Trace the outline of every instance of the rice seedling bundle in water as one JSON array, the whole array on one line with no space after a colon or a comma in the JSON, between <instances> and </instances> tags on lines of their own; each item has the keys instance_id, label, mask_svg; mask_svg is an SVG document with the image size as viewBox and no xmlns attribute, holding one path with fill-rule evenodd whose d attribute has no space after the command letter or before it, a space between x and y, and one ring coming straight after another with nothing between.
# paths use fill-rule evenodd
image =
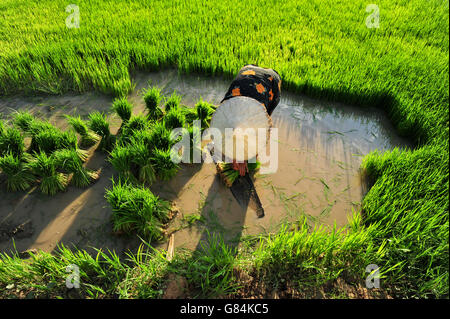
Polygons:
<instances>
[{"instance_id":1,"label":"rice seedling bundle in water","mask_svg":"<svg viewBox=\"0 0 450 319\"><path fill-rule=\"evenodd\" d=\"M123 179L135 183L137 182L137 180L133 173L134 168L135 164L133 162L132 154L129 147L118 145L111 151L110 155L109 160L113 167L119 172L119 176Z\"/></svg>"},{"instance_id":2,"label":"rice seedling bundle in water","mask_svg":"<svg viewBox=\"0 0 450 319\"><path fill-rule=\"evenodd\" d=\"M110 127L105 114L98 112L93 113L89 114L89 120L88 125L91 130L101 137L101 141L99 146L102 150L106 151L110 151L112 149L114 142L114 136L110 132Z\"/></svg>"},{"instance_id":3,"label":"rice seedling bundle in water","mask_svg":"<svg viewBox=\"0 0 450 319\"><path fill-rule=\"evenodd\" d=\"M83 167L83 163L75 150L64 149L54 152L52 155L55 160L56 166L72 176L71 182L78 187L85 187L89 186L92 182L97 180L99 176L98 172L87 169Z\"/></svg>"},{"instance_id":4,"label":"rice seedling bundle in water","mask_svg":"<svg viewBox=\"0 0 450 319\"><path fill-rule=\"evenodd\" d=\"M174 142L171 138L171 133L162 122L156 122L151 128L151 129L148 142L150 147L155 148L157 148L161 150L167 150L172 146Z\"/></svg>"},{"instance_id":5,"label":"rice seedling bundle in water","mask_svg":"<svg viewBox=\"0 0 450 319\"><path fill-rule=\"evenodd\" d=\"M211 119L212 114L214 113L214 109L212 105L202 100L200 100L195 106L196 112L198 117L201 121L202 128L209 127L209 123Z\"/></svg>"},{"instance_id":6,"label":"rice seedling bundle in water","mask_svg":"<svg viewBox=\"0 0 450 319\"><path fill-rule=\"evenodd\" d=\"M29 189L34 182L35 178L31 172L28 163L16 156L10 153L0 158L0 171L6 175L6 189L9 191L21 191Z\"/></svg>"},{"instance_id":7,"label":"rice seedling bundle in water","mask_svg":"<svg viewBox=\"0 0 450 319\"><path fill-rule=\"evenodd\" d=\"M125 97L123 98L119 98L114 100L112 106L113 111L116 112L121 119L122 121L122 126L129 121L130 117L131 118L133 106L129 103Z\"/></svg>"},{"instance_id":8,"label":"rice seedling bundle in water","mask_svg":"<svg viewBox=\"0 0 450 319\"><path fill-rule=\"evenodd\" d=\"M13 121L14 125L18 126L22 131L26 132L30 132L31 126L35 120L33 115L28 112L24 111L18 111L13 117Z\"/></svg>"},{"instance_id":9,"label":"rice seedling bundle in water","mask_svg":"<svg viewBox=\"0 0 450 319\"><path fill-rule=\"evenodd\" d=\"M170 150L161 150L156 148L153 152L152 159L152 163L155 168L157 176L162 180L168 180L175 176L179 169L179 165L173 162L170 156Z\"/></svg>"},{"instance_id":10,"label":"rice seedling bundle in water","mask_svg":"<svg viewBox=\"0 0 450 319\"><path fill-rule=\"evenodd\" d=\"M239 176L239 171L233 169L233 164L231 163L216 163L217 170L222 180L225 184L227 187L231 187L234 182ZM248 170L248 174L250 174L258 170L260 166L260 162L256 161L256 163L247 163Z\"/></svg>"},{"instance_id":11,"label":"rice seedling bundle in water","mask_svg":"<svg viewBox=\"0 0 450 319\"><path fill-rule=\"evenodd\" d=\"M145 90L143 96L146 107L148 112L147 117L152 120L157 120L162 117L163 113L163 112L159 107L159 105L162 99L162 96L159 88L155 87L152 87L151 89Z\"/></svg>"},{"instance_id":12,"label":"rice seedling bundle in water","mask_svg":"<svg viewBox=\"0 0 450 319\"><path fill-rule=\"evenodd\" d=\"M162 224L168 221L170 209L169 203L160 199L149 190L143 187L136 187L126 183L118 182L117 184L113 182L112 189L106 191L105 196L113 211L112 219L114 224L114 230L128 233L132 233L136 232L147 240L151 241L155 239L157 240L163 238L163 231Z\"/></svg>"},{"instance_id":13,"label":"rice seedling bundle in water","mask_svg":"<svg viewBox=\"0 0 450 319\"><path fill-rule=\"evenodd\" d=\"M5 125L1 119L0 122L0 136L2 136L4 134L5 130Z\"/></svg>"},{"instance_id":14,"label":"rice seedling bundle in water","mask_svg":"<svg viewBox=\"0 0 450 319\"><path fill-rule=\"evenodd\" d=\"M178 109L180 105L181 100L181 96L177 95L176 92L173 92L171 96L166 100L165 105L165 109L166 113L173 109Z\"/></svg>"},{"instance_id":15,"label":"rice seedling bundle in water","mask_svg":"<svg viewBox=\"0 0 450 319\"><path fill-rule=\"evenodd\" d=\"M23 136L19 130L13 127L5 128L0 136L0 157L11 153L15 156L21 158L24 152L24 146L25 148L24 140Z\"/></svg>"},{"instance_id":16,"label":"rice seedling bundle in water","mask_svg":"<svg viewBox=\"0 0 450 319\"><path fill-rule=\"evenodd\" d=\"M172 108L164 117L164 123L166 127L168 130L172 130L176 128L181 128L185 126L185 118L182 112L178 109Z\"/></svg>"},{"instance_id":17,"label":"rice seedling bundle in water","mask_svg":"<svg viewBox=\"0 0 450 319\"><path fill-rule=\"evenodd\" d=\"M142 114L135 116L131 117L131 118L122 128L121 136L120 137L123 144L127 144L135 134L139 131L145 130L149 128L149 120L143 115Z\"/></svg>"},{"instance_id":18,"label":"rice seedling bundle in water","mask_svg":"<svg viewBox=\"0 0 450 319\"><path fill-rule=\"evenodd\" d=\"M98 135L93 132L89 130L87 124L82 120L80 116L76 117L71 117L73 116L66 115L66 120L67 118L68 122L73 128L81 137L80 145L87 147L91 146L97 143L100 139Z\"/></svg>"},{"instance_id":19,"label":"rice seedling bundle in water","mask_svg":"<svg viewBox=\"0 0 450 319\"><path fill-rule=\"evenodd\" d=\"M150 148L143 142L138 140L133 140L129 148L130 153L132 162L138 166L138 178L141 183L145 183L149 184L153 183L156 179L155 169L153 165L151 160L152 152Z\"/></svg>"},{"instance_id":20,"label":"rice seedling bundle in water","mask_svg":"<svg viewBox=\"0 0 450 319\"><path fill-rule=\"evenodd\" d=\"M55 195L58 191L62 191L66 188L68 179L66 175L57 171L56 168L56 162L53 156L47 156L44 152L40 152L42 153L37 154L34 160L29 163L34 174L41 178L40 183L40 188L42 193L49 195Z\"/></svg>"}]
</instances>

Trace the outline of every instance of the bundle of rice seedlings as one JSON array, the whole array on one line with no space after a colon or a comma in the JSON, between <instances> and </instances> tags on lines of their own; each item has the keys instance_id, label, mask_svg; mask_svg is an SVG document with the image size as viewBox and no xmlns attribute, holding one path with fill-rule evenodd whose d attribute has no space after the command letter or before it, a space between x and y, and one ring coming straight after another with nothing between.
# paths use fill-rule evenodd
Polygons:
<instances>
[{"instance_id":1,"label":"bundle of rice seedlings","mask_svg":"<svg viewBox=\"0 0 450 319\"><path fill-rule=\"evenodd\" d=\"M159 107L159 105L162 99L162 97L160 89L156 87L152 87L151 89L145 90L143 96L146 107L148 112L147 117L152 120L157 120L162 117L163 113L163 112Z\"/></svg>"},{"instance_id":2,"label":"bundle of rice seedlings","mask_svg":"<svg viewBox=\"0 0 450 319\"><path fill-rule=\"evenodd\" d=\"M56 166L72 176L71 182L78 187L86 187L99 178L99 172L89 170L83 167L83 163L78 156L77 152L75 150L63 149L64 150L59 150L53 153L52 157L53 156L55 160Z\"/></svg>"},{"instance_id":3,"label":"bundle of rice seedlings","mask_svg":"<svg viewBox=\"0 0 450 319\"><path fill-rule=\"evenodd\" d=\"M2 133L0 136L0 157L11 153L15 156L21 158L24 152L24 146L25 148L24 140L23 136L19 130L13 127L7 127L9 128L4 128Z\"/></svg>"},{"instance_id":4,"label":"bundle of rice seedlings","mask_svg":"<svg viewBox=\"0 0 450 319\"><path fill-rule=\"evenodd\" d=\"M200 99L200 100L195 106L195 107L197 114L199 120L200 118L202 127L209 127L209 123L211 119L212 114L214 113L214 109L212 105Z\"/></svg>"},{"instance_id":5,"label":"bundle of rice seedlings","mask_svg":"<svg viewBox=\"0 0 450 319\"><path fill-rule=\"evenodd\" d=\"M165 109L166 113L170 111L172 109L178 109L180 105L181 100L181 96L177 95L176 92L173 92L171 96L165 101Z\"/></svg>"},{"instance_id":6,"label":"bundle of rice seedlings","mask_svg":"<svg viewBox=\"0 0 450 319\"><path fill-rule=\"evenodd\" d=\"M217 171L219 174L222 180L225 184L227 187L231 187L234 182L239 176L239 171L233 169L233 164L231 163L217 163L216 165ZM249 173L249 174L254 172L258 170L260 166L260 162L256 161L256 163L248 163L247 165Z\"/></svg>"},{"instance_id":7,"label":"bundle of rice seedlings","mask_svg":"<svg viewBox=\"0 0 450 319\"><path fill-rule=\"evenodd\" d=\"M21 191L29 189L35 180L35 178L31 172L28 163L16 156L10 153L0 158L0 172L3 172L6 176L6 189L13 192L17 191Z\"/></svg>"},{"instance_id":8,"label":"bundle of rice seedlings","mask_svg":"<svg viewBox=\"0 0 450 319\"><path fill-rule=\"evenodd\" d=\"M174 141L171 138L171 133L166 127L164 124L165 123L157 122L152 127L150 131L149 142L148 140L148 145L153 148L157 148L161 150L166 150L170 148L173 144Z\"/></svg>"},{"instance_id":9,"label":"bundle of rice seedlings","mask_svg":"<svg viewBox=\"0 0 450 319\"><path fill-rule=\"evenodd\" d=\"M26 111L20 111L13 115L13 121L14 125L18 126L22 131L26 132L30 132L31 128L31 126L35 120L34 116L30 113Z\"/></svg>"},{"instance_id":10,"label":"bundle of rice seedlings","mask_svg":"<svg viewBox=\"0 0 450 319\"><path fill-rule=\"evenodd\" d=\"M151 157L152 153L150 149L144 142L134 139L130 145L129 149L131 156L131 161L139 167L138 178L141 183L145 183L150 184L154 182L156 178L155 170L151 161Z\"/></svg>"},{"instance_id":11,"label":"bundle of rice seedlings","mask_svg":"<svg viewBox=\"0 0 450 319\"><path fill-rule=\"evenodd\" d=\"M197 112L195 108L191 108L186 106L181 106L180 109L181 114L184 116L185 120L188 124L192 124L194 120L197 120L198 118Z\"/></svg>"},{"instance_id":12,"label":"bundle of rice seedlings","mask_svg":"<svg viewBox=\"0 0 450 319\"><path fill-rule=\"evenodd\" d=\"M66 120L67 118L68 122L73 128L81 137L80 145L85 147L89 147L96 144L100 139L100 137L96 134L88 129L88 127L84 121L82 120L80 116L76 117L71 117L73 116L66 115Z\"/></svg>"},{"instance_id":13,"label":"bundle of rice seedlings","mask_svg":"<svg viewBox=\"0 0 450 319\"><path fill-rule=\"evenodd\" d=\"M169 180L176 175L179 168L179 165L175 163L171 160L170 154L170 150L161 150L157 148L153 150L152 159L151 159L156 171L157 176L162 180Z\"/></svg>"},{"instance_id":14,"label":"bundle of rice seedlings","mask_svg":"<svg viewBox=\"0 0 450 319\"><path fill-rule=\"evenodd\" d=\"M164 117L164 123L166 127L168 130L172 130L176 128L181 128L185 126L185 120L184 116L180 110L178 109L172 108Z\"/></svg>"},{"instance_id":15,"label":"bundle of rice seedlings","mask_svg":"<svg viewBox=\"0 0 450 319\"><path fill-rule=\"evenodd\" d=\"M132 113L133 106L129 103L125 97L121 98L119 98L114 100L112 106L112 110L118 114L122 121L122 126L129 121L130 117L131 117Z\"/></svg>"},{"instance_id":16,"label":"bundle of rice seedlings","mask_svg":"<svg viewBox=\"0 0 450 319\"><path fill-rule=\"evenodd\" d=\"M44 152L36 153L35 159L31 163L30 161L30 166L34 174L41 178L40 183L40 188L42 193L49 195L55 195L58 191L62 191L66 188L68 180L66 175L57 171L56 168L56 163L55 159L51 156L47 156Z\"/></svg>"},{"instance_id":17,"label":"bundle of rice seedlings","mask_svg":"<svg viewBox=\"0 0 450 319\"><path fill-rule=\"evenodd\" d=\"M5 132L5 123L4 125L3 120L0 119L0 136L4 134Z\"/></svg>"},{"instance_id":18,"label":"bundle of rice seedlings","mask_svg":"<svg viewBox=\"0 0 450 319\"><path fill-rule=\"evenodd\" d=\"M170 206L168 202L160 199L152 193L149 189L142 187L136 187L129 184L120 182L116 183L113 181L112 189L107 189L105 196L113 211L112 218L114 226L114 231L130 234L136 233L149 241L158 240L162 238L164 233L162 228L163 224L169 220Z\"/></svg>"},{"instance_id":19,"label":"bundle of rice seedlings","mask_svg":"<svg viewBox=\"0 0 450 319\"><path fill-rule=\"evenodd\" d=\"M109 161L112 165L118 172L120 177L125 180L127 180L133 183L137 183L137 179L133 173L135 166L132 158L132 154L129 148L123 146L117 145L110 153Z\"/></svg>"},{"instance_id":20,"label":"bundle of rice seedlings","mask_svg":"<svg viewBox=\"0 0 450 319\"><path fill-rule=\"evenodd\" d=\"M82 162L86 161L88 157L88 151L82 150L78 148L78 143L77 138L75 133L71 131L63 132L60 131L59 142L58 150L63 149L65 149L74 150L77 154L79 158Z\"/></svg>"},{"instance_id":21,"label":"bundle of rice seedlings","mask_svg":"<svg viewBox=\"0 0 450 319\"><path fill-rule=\"evenodd\" d=\"M101 141L99 146L102 150L106 151L110 151L114 144L114 136L110 133L110 129L109 124L106 118L106 115L97 111L93 113L89 114L89 120L88 125L91 130L101 137Z\"/></svg>"},{"instance_id":22,"label":"bundle of rice seedlings","mask_svg":"<svg viewBox=\"0 0 450 319\"><path fill-rule=\"evenodd\" d=\"M32 141L33 147L32 151L43 152L49 155L59 148L62 148L61 141L61 131L55 128L48 128L37 133L33 136Z\"/></svg>"},{"instance_id":23,"label":"bundle of rice seedlings","mask_svg":"<svg viewBox=\"0 0 450 319\"><path fill-rule=\"evenodd\" d=\"M136 132L144 130L149 128L149 124L148 120L144 115L140 114L139 115L131 117L131 119L123 126L121 136L121 140L122 138L125 143L128 143L133 136L134 136Z\"/></svg>"}]
</instances>

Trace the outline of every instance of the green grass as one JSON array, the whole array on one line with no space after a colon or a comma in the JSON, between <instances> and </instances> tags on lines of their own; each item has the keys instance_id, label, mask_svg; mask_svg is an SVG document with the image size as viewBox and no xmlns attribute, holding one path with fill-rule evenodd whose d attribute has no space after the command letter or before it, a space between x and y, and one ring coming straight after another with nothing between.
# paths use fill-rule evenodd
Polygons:
<instances>
[{"instance_id":1,"label":"green grass","mask_svg":"<svg viewBox=\"0 0 450 319\"><path fill-rule=\"evenodd\" d=\"M160 89L156 87L152 87L143 91L143 97L146 107L148 114L147 113L148 118L152 120L156 120L160 118L163 114L162 110L159 108L159 104L160 104L163 98L162 94Z\"/></svg>"},{"instance_id":2,"label":"green grass","mask_svg":"<svg viewBox=\"0 0 450 319\"><path fill-rule=\"evenodd\" d=\"M82 120L80 116L75 117L67 115L66 114L66 118L68 122L72 127L81 137L80 145L84 147L89 147L95 145L100 139L100 137L96 134L88 129L88 125Z\"/></svg>"},{"instance_id":3,"label":"green grass","mask_svg":"<svg viewBox=\"0 0 450 319\"><path fill-rule=\"evenodd\" d=\"M0 171L6 175L6 189L13 192L18 191L23 191L29 189L35 181L35 177L33 175L30 171L28 162L10 153L0 158Z\"/></svg>"},{"instance_id":4,"label":"green grass","mask_svg":"<svg viewBox=\"0 0 450 319\"><path fill-rule=\"evenodd\" d=\"M322 279L332 278L343 268L364 278L364 265L377 263L384 273L385 289L398 296L411 297L448 297L449 247L448 243L449 135L449 29L448 1L423 0L399 1L383 0L377 3L380 9L380 29L369 29L365 25L367 2L359 0L332 2L315 1L253 2L223 1L191 1L188 6L182 1L130 1L125 2L80 1L81 28L69 29L63 24L67 16L64 1L36 1L18 2L10 0L0 3L0 94L83 92L91 89L121 97L134 88L129 71L140 70L154 71L165 67L176 66L182 72L199 72L232 78L243 65L250 63L273 68L280 73L283 81L282 89L328 100L346 102L364 107L374 106L385 110L398 132L417 142L417 149L409 151L390 151L383 154L373 153L365 157L363 167L374 184L363 201L364 219L346 235L330 237L330 233L318 231L299 235L295 232L280 234L292 247L300 247L313 239L325 250L344 257L351 250L356 252L348 257L350 265L343 266L338 260L327 265L319 255L300 252L287 260L290 267L298 262L300 271L311 277L315 270ZM273 270L283 266L283 260L273 261L265 271L269 279ZM367 246L379 248L380 252L373 255L364 253ZM274 236L274 241L287 256L288 252ZM286 279L296 274L283 270ZM268 249L269 253L275 256L276 249ZM271 260L268 254L261 260ZM347 238L354 238L351 246Z\"/></svg>"},{"instance_id":5,"label":"green grass","mask_svg":"<svg viewBox=\"0 0 450 319\"><path fill-rule=\"evenodd\" d=\"M112 189L107 190L105 196L112 209L113 213L112 218L114 226L114 231L123 232L128 234L132 234L136 233L149 242L162 239L163 235L163 224L169 220L170 204L154 195L150 190L143 187L139 187L133 186L125 182L119 182L113 182Z\"/></svg>"}]
</instances>

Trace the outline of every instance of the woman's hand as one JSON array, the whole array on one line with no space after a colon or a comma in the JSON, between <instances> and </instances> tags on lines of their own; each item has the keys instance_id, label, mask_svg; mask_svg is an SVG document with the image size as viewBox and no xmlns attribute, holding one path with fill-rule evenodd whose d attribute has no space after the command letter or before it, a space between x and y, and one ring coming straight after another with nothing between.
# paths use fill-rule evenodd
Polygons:
<instances>
[{"instance_id":1,"label":"woman's hand","mask_svg":"<svg viewBox=\"0 0 450 319\"><path fill-rule=\"evenodd\" d=\"M242 163L237 163L234 159L233 162L233 169L239 171L240 176L245 176L245 175L248 171L249 173L247 164L246 162Z\"/></svg>"}]
</instances>

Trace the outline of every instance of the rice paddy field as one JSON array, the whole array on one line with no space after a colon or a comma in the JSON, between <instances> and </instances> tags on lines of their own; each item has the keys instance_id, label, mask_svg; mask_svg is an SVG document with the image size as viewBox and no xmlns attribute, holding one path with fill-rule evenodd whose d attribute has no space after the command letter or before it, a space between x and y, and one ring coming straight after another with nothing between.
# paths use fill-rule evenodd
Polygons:
<instances>
[{"instance_id":1,"label":"rice paddy field","mask_svg":"<svg viewBox=\"0 0 450 319\"><path fill-rule=\"evenodd\" d=\"M15 1L0 1L0 298L449 298L449 2L440 0L378 1L379 19L377 27L370 27L371 12L364 1L206 1L76 1L76 11L65 10L69 3L62 1ZM237 70L250 63L277 70L282 77L282 99L272 117L275 127L279 127L280 168L274 175L254 174L255 184L267 216L257 220L251 208L241 209L217 175L213 165L173 163L169 150L177 141L170 133L172 128L185 127L192 141L198 132L192 121L197 120L206 128ZM69 266L79 269L79 288L67 284ZM371 265L377 265L380 287L368 287L367 278L373 275ZM79 13L78 27L73 27L73 13Z\"/></svg>"}]
</instances>

